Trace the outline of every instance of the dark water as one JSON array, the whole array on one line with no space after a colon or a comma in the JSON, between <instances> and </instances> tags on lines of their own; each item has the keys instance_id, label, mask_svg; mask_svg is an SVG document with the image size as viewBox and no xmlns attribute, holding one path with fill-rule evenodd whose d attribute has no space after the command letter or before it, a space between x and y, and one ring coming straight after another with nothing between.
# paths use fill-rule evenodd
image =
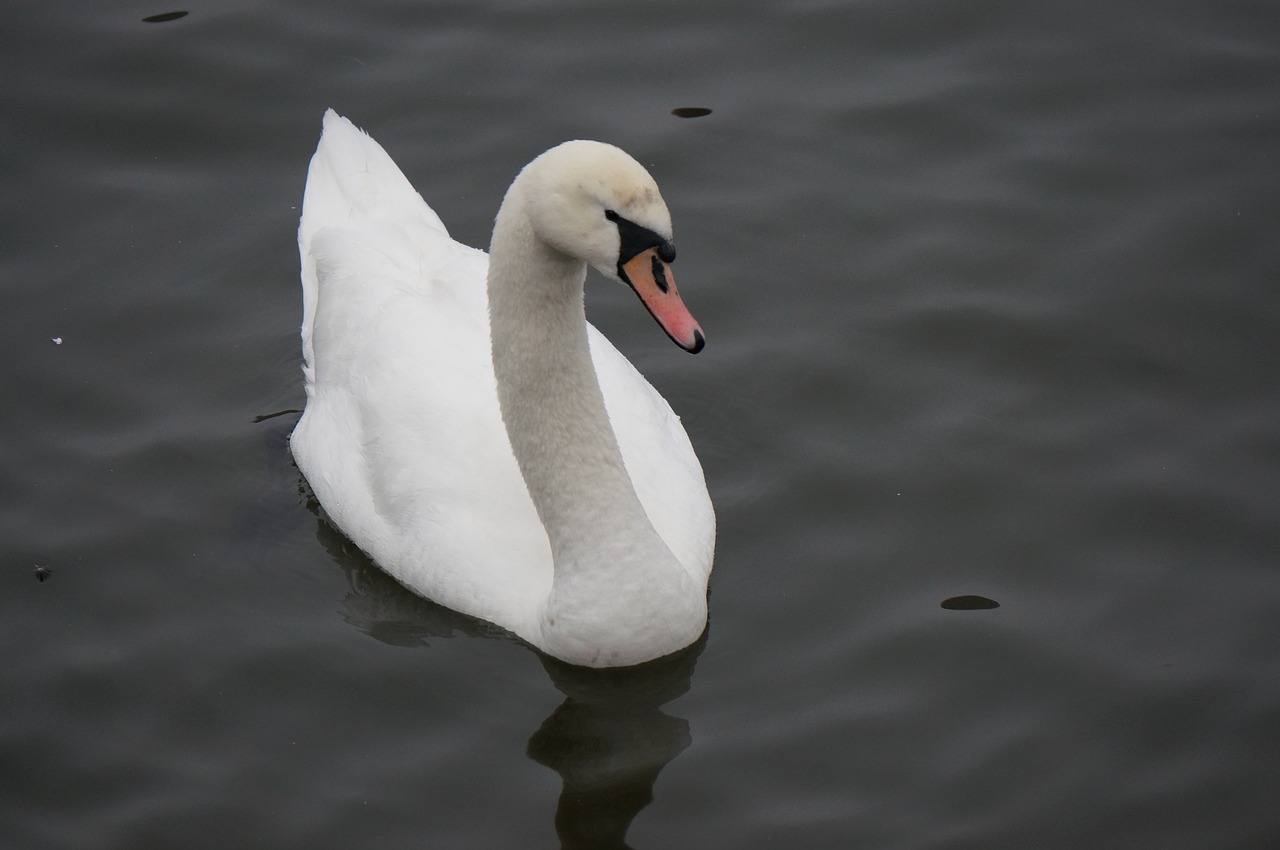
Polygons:
<instances>
[{"instance_id":1,"label":"dark water","mask_svg":"<svg viewBox=\"0 0 1280 850\"><path fill-rule=\"evenodd\" d=\"M871 3L222 3L193 6L11 2L0 26L2 195L0 585L0 846L18 848L615 847L872 848L1259 848L1280 845L1280 16L1266 3ZM626 293L597 282L589 289L590 314L681 411L706 468L721 523L709 635L692 653L652 668L591 676L546 663L521 645L404 593L318 520L285 449L293 417L254 418L301 405L295 217L324 107L342 110L385 145L462 242L484 245L498 200L516 169L541 149L575 135L617 142L652 167L676 218L681 290L709 336L707 351L692 359L665 341ZM967 594L995 600L997 609L947 610L942 601Z\"/></svg>"}]
</instances>

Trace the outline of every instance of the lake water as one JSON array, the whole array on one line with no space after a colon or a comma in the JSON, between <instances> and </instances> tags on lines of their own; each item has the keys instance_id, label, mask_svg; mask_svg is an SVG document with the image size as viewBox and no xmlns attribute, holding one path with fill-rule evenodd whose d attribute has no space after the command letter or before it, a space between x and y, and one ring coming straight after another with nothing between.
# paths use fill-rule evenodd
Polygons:
<instances>
[{"instance_id":1,"label":"lake water","mask_svg":"<svg viewBox=\"0 0 1280 850\"><path fill-rule=\"evenodd\" d=\"M99 4L18 1L4 12L0 325L3 485L0 489L0 846L8 848L1016 848L1259 848L1280 846L1280 17L1259 2L559 2ZM620 286L589 283L588 313L680 411L704 464L720 522L708 636L690 653L641 670L588 674L545 661L520 643L404 592L319 519L286 449L295 415L257 418L301 406L296 226L306 167L328 105L351 117L387 148L460 241L482 246L508 181L537 151L570 137L615 141L652 169L675 216L681 291L708 335L707 350L692 358L672 346ZM996 600L998 608L950 611L941 603L961 594Z\"/></svg>"}]
</instances>

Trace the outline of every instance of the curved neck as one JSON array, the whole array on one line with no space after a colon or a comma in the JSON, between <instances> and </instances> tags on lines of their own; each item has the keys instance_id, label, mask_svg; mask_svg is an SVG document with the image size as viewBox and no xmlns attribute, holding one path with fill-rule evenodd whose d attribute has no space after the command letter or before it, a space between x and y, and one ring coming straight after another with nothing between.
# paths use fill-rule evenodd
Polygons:
<instances>
[{"instance_id":1,"label":"curved neck","mask_svg":"<svg viewBox=\"0 0 1280 850\"><path fill-rule=\"evenodd\" d=\"M579 573L606 572L657 563L671 563L674 558L649 521L632 485L607 413L589 349L583 291L587 264L548 246L534 233L516 185L505 199L495 222L487 284L493 361L503 419L515 457L549 539L555 564L554 595Z\"/></svg>"}]
</instances>

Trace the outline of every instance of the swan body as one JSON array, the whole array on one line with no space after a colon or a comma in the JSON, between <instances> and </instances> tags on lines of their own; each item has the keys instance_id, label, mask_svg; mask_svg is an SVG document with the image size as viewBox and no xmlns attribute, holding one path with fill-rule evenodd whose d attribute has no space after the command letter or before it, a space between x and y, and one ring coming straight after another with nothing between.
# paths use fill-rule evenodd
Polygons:
<instances>
[{"instance_id":1,"label":"swan body","mask_svg":"<svg viewBox=\"0 0 1280 850\"><path fill-rule=\"evenodd\" d=\"M299 232L303 291L302 339L307 406L291 437L292 453L329 519L386 571L413 591L448 607L502 626L542 651L570 663L598 667L630 665L661 657L694 642L704 629L716 523L700 466L681 423L664 400L615 348L584 319L583 286L587 265L631 285L674 342L693 352L701 349L704 336L678 296L668 263L674 258L669 215L653 180L639 164L617 148L593 142L568 142L542 154L518 174L497 214L490 254L456 243L379 144L330 109L309 169Z\"/></svg>"}]
</instances>

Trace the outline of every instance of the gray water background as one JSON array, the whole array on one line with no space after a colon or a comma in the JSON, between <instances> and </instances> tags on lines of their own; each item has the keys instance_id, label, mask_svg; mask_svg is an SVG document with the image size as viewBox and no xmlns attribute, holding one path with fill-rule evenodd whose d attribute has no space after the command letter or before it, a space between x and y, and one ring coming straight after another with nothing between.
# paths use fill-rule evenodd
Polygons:
<instances>
[{"instance_id":1,"label":"gray water background","mask_svg":"<svg viewBox=\"0 0 1280 850\"><path fill-rule=\"evenodd\" d=\"M0 356L0 846L14 848L678 847L933 848L1265 848L1280 843L1280 15L1258 2L462 2L94 4L11 2L0 15ZM619 287L589 283L588 313L680 411L706 469L720 524L709 635L692 653L646 670L590 676L547 663L519 643L405 593L319 520L285 447L293 417L255 418L302 405L295 228L307 162L329 105L372 132L463 242L485 246L496 205L515 171L540 150L572 136L617 142L652 169L675 216L680 287L709 340L697 358L678 352ZM940 605L960 593L987 596L1000 608L957 612ZM191 14L162 24L141 20L177 7ZM677 107L709 107L710 116L682 120Z\"/></svg>"}]
</instances>

